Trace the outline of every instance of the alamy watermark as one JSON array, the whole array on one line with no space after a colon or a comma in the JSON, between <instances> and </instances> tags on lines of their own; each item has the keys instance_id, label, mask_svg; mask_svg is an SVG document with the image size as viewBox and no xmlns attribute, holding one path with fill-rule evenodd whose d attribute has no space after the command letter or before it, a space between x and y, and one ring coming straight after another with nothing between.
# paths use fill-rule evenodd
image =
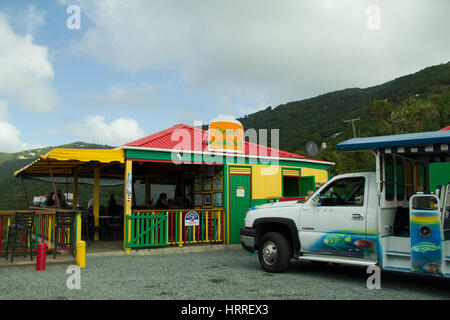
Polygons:
<instances>
[{"instance_id":1,"label":"alamy watermark","mask_svg":"<svg viewBox=\"0 0 450 320\"><path fill-rule=\"evenodd\" d=\"M371 274L368 278L366 282L366 285L368 289L381 289L381 270L379 266L375 265L371 265L367 268L366 272L367 274Z\"/></svg>"},{"instance_id":2,"label":"alamy watermark","mask_svg":"<svg viewBox=\"0 0 450 320\"><path fill-rule=\"evenodd\" d=\"M366 21L366 25L367 29L372 30L377 30L381 29L381 11L379 6L375 5L370 5L370 6L366 8L366 13L368 16Z\"/></svg>"},{"instance_id":3,"label":"alamy watermark","mask_svg":"<svg viewBox=\"0 0 450 320\"><path fill-rule=\"evenodd\" d=\"M78 266L74 265L69 265L66 271L67 274L70 274L66 281L66 287L70 290L76 289L79 290L81 289L81 270Z\"/></svg>"},{"instance_id":4,"label":"alamy watermark","mask_svg":"<svg viewBox=\"0 0 450 320\"><path fill-rule=\"evenodd\" d=\"M251 128L244 131L244 139L247 143L247 149L242 153L208 151L208 136L203 130L195 129L192 137L191 132L186 129L180 129L174 130L171 136L171 142L178 142L173 148L171 155L171 159L174 164L190 164L194 163L221 164L225 162L230 164L239 163L258 164L267 165L261 168L261 175L273 175L278 173L279 155L279 129L270 129L270 149L268 145L269 130L265 129L258 130ZM194 128L202 128L202 121L194 121ZM228 141L234 141L234 136L227 132L227 137Z\"/></svg>"},{"instance_id":5,"label":"alamy watermark","mask_svg":"<svg viewBox=\"0 0 450 320\"><path fill-rule=\"evenodd\" d=\"M69 30L73 30L75 29L77 30L81 29L81 10L79 6L77 5L69 5L66 10L66 13L71 15L67 18L66 23L66 25Z\"/></svg>"}]
</instances>

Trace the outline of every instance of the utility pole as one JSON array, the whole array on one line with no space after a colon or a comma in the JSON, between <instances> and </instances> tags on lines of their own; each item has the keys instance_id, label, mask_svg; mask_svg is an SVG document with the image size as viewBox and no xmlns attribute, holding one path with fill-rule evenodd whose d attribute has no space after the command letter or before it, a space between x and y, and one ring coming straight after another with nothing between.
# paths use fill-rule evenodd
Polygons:
<instances>
[{"instance_id":1,"label":"utility pole","mask_svg":"<svg viewBox=\"0 0 450 320\"><path fill-rule=\"evenodd\" d=\"M359 117L355 119L345 120L343 121L346 122L351 122L352 124L353 131L354 135L354 138L356 138L356 132L354 122L360 120L360 117Z\"/></svg>"}]
</instances>

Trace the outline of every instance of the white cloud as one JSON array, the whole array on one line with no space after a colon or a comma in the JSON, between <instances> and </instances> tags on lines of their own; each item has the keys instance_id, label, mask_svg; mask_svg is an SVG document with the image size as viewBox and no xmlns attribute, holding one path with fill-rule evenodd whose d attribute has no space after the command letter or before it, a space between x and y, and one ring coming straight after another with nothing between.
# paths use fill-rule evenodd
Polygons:
<instances>
[{"instance_id":1,"label":"white cloud","mask_svg":"<svg viewBox=\"0 0 450 320\"><path fill-rule=\"evenodd\" d=\"M88 141L101 144L107 144L113 146L118 146L131 141L135 140L144 136L144 130L141 128L136 120L129 118L119 118L109 123L106 122L104 117L99 115L85 117L84 123L75 122L69 125L68 130L79 137Z\"/></svg>"},{"instance_id":2,"label":"white cloud","mask_svg":"<svg viewBox=\"0 0 450 320\"><path fill-rule=\"evenodd\" d=\"M4 100L0 99L0 152L15 152L20 151L26 149L28 145L20 139L21 132L13 125L9 123L10 119L8 108L8 103Z\"/></svg>"},{"instance_id":3,"label":"white cloud","mask_svg":"<svg viewBox=\"0 0 450 320\"><path fill-rule=\"evenodd\" d=\"M10 118L8 110L8 106L7 102L1 99L0 100L0 121L4 121L7 122L11 119Z\"/></svg>"},{"instance_id":4,"label":"white cloud","mask_svg":"<svg viewBox=\"0 0 450 320\"><path fill-rule=\"evenodd\" d=\"M23 150L27 148L27 144L21 141L20 136L20 131L13 125L9 123L4 121L0 121L0 152L15 152Z\"/></svg>"},{"instance_id":5,"label":"white cloud","mask_svg":"<svg viewBox=\"0 0 450 320\"><path fill-rule=\"evenodd\" d=\"M61 132L57 129L53 128L47 128L43 131L46 133L51 135L55 135L60 133Z\"/></svg>"},{"instance_id":6,"label":"white cloud","mask_svg":"<svg viewBox=\"0 0 450 320\"><path fill-rule=\"evenodd\" d=\"M28 6L25 12L22 16L20 20L21 23L24 27L26 32L32 34L34 34L37 30L45 25L45 19L44 21L45 13L46 12L36 9L35 5L32 5Z\"/></svg>"},{"instance_id":7,"label":"white cloud","mask_svg":"<svg viewBox=\"0 0 450 320\"><path fill-rule=\"evenodd\" d=\"M58 96L56 90L52 87L51 82L54 76L54 71L46 47L37 45L33 43L34 39L31 34L21 36L15 33L10 26L5 15L0 12L0 95L4 96L16 102L24 109L38 113L43 113L52 111L56 109L58 105Z\"/></svg>"},{"instance_id":8,"label":"white cloud","mask_svg":"<svg viewBox=\"0 0 450 320\"><path fill-rule=\"evenodd\" d=\"M7 6L2 10L9 18L10 23L13 29L17 32L21 34L30 34L34 35L46 24L45 19L46 12L37 8L32 4L27 7L13 7Z\"/></svg>"},{"instance_id":9,"label":"white cloud","mask_svg":"<svg viewBox=\"0 0 450 320\"><path fill-rule=\"evenodd\" d=\"M108 87L105 93L94 93L88 96L87 100L81 102L82 105L90 107L115 107L138 108L142 108L161 107L163 103L157 98L157 94L160 88L156 88L154 85L147 83L141 83L139 84L116 84Z\"/></svg>"},{"instance_id":10,"label":"white cloud","mask_svg":"<svg viewBox=\"0 0 450 320\"><path fill-rule=\"evenodd\" d=\"M443 40L450 24L447 14L450 8L449 1L436 0L432 2L423 0L376 1L381 11L381 30L371 30L367 28L367 7L373 4L371 0L354 1L314 0L305 1L291 0L276 1L262 0L228 0L189 1L145 0L123 1L118 0L92 1L80 0L83 17L88 17L95 26L86 31L82 39L71 48L76 53L84 57L89 56L104 64L132 72L144 70L177 70L187 85L216 96L243 99L247 105L259 103L262 107L348 87L364 87L374 85L413 72L430 65L446 62L450 54L450 42Z\"/></svg>"}]
</instances>

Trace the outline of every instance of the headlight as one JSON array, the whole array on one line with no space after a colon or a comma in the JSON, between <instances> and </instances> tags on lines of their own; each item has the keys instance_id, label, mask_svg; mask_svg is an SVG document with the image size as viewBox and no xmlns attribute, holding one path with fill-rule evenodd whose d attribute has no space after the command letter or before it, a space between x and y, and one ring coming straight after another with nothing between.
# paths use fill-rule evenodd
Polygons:
<instances>
[{"instance_id":1,"label":"headlight","mask_svg":"<svg viewBox=\"0 0 450 320\"><path fill-rule=\"evenodd\" d=\"M253 207L249 209L248 209L245 215L244 222L246 221L248 213L251 211L255 210L256 208L257 207Z\"/></svg>"}]
</instances>

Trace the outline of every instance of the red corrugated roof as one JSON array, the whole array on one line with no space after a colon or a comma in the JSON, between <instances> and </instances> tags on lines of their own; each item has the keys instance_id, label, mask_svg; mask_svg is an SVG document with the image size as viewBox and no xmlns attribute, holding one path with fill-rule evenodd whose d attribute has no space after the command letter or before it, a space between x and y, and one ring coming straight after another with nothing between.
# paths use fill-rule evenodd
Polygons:
<instances>
[{"instance_id":1,"label":"red corrugated roof","mask_svg":"<svg viewBox=\"0 0 450 320\"><path fill-rule=\"evenodd\" d=\"M171 149L180 150L201 151L208 152L208 131L183 124L179 124L172 127L151 135L129 143L124 145L127 146L145 148ZM245 142L244 151L245 155L273 156L277 157L288 158L307 159L300 155L248 142ZM191 138L189 139L181 139L182 134L184 138L184 133Z\"/></svg>"},{"instance_id":2,"label":"red corrugated roof","mask_svg":"<svg viewBox=\"0 0 450 320\"><path fill-rule=\"evenodd\" d=\"M450 126L448 126L439 130L440 131L450 130Z\"/></svg>"}]
</instances>

